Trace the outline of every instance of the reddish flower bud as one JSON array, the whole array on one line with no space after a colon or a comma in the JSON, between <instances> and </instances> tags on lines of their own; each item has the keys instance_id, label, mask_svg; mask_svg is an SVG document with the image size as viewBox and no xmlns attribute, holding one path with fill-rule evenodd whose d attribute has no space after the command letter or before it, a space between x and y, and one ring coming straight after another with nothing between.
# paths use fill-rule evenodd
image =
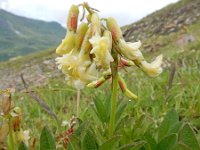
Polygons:
<instances>
[{"instance_id":1,"label":"reddish flower bud","mask_svg":"<svg viewBox=\"0 0 200 150\"><path fill-rule=\"evenodd\" d=\"M114 18L111 17L107 19L107 26L112 35L112 39L115 41L117 41L121 39L122 37L122 32L119 26Z\"/></svg>"},{"instance_id":2,"label":"reddish flower bud","mask_svg":"<svg viewBox=\"0 0 200 150\"><path fill-rule=\"evenodd\" d=\"M119 76L118 83L122 91L125 95L131 99L137 99L137 96L128 89L126 84L123 78Z\"/></svg>"},{"instance_id":3,"label":"reddish flower bud","mask_svg":"<svg viewBox=\"0 0 200 150\"><path fill-rule=\"evenodd\" d=\"M72 5L69 11L67 22L67 28L69 31L73 31L76 32L78 20L79 11L78 6L74 5Z\"/></svg>"}]
</instances>

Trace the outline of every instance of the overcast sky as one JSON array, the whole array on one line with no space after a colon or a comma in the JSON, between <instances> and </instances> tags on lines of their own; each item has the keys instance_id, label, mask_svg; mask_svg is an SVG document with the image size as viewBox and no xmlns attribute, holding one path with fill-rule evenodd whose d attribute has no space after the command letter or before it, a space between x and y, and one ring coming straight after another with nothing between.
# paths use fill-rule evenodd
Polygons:
<instances>
[{"instance_id":1,"label":"overcast sky","mask_svg":"<svg viewBox=\"0 0 200 150\"><path fill-rule=\"evenodd\" d=\"M87 1L91 7L97 8L100 12L100 16L103 17L111 17L109 16L115 17L118 21L120 25L124 25L132 23L138 20L152 12L153 12L171 3L177 2L179 0L0 0L0 8L2 8L6 10L14 13L18 15L29 17L29 18L40 19L48 21L56 21L60 23L64 26L65 24L66 19L67 15L67 12L71 4L79 4L85 1Z\"/></svg>"}]
</instances>

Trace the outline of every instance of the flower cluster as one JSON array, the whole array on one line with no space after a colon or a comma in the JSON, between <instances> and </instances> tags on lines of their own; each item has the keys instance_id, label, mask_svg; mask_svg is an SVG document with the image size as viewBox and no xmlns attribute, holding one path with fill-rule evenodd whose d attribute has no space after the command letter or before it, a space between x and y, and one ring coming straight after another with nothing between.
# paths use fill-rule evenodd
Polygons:
<instances>
[{"instance_id":1,"label":"flower cluster","mask_svg":"<svg viewBox=\"0 0 200 150\"><path fill-rule=\"evenodd\" d=\"M152 63L148 63L144 58L140 50L141 45L140 41L133 43L126 42L122 36L122 32L119 26L114 18L106 18L100 19L97 13L94 9L89 7L87 3L83 3L82 5L72 5L69 11L67 22L67 32L65 37L60 44L56 50L56 53L61 56L56 59L59 69L66 75L66 79L69 85L78 89L82 89L86 86L91 87L98 87L108 79L112 77L113 71L111 63L114 63L118 65L117 68L129 67L135 65L140 68L147 74L152 77L158 76L162 71L161 65L162 63L162 55L158 56ZM138 97L130 92L127 88L123 79L120 77L118 82L123 92L129 97L134 99ZM85 23L81 21L78 26L79 6L81 6L88 11L87 20ZM117 59L114 59L114 55L117 55Z\"/></svg>"},{"instance_id":2,"label":"flower cluster","mask_svg":"<svg viewBox=\"0 0 200 150\"><path fill-rule=\"evenodd\" d=\"M6 142L5 142L8 137L12 136L12 141L15 146L17 146L23 141L28 147L30 137L29 136L29 130L23 130L22 127L22 110L18 107L14 107L14 104L11 98L11 89L6 89L8 90L0 90L0 149L3 149L3 147Z\"/></svg>"}]
</instances>

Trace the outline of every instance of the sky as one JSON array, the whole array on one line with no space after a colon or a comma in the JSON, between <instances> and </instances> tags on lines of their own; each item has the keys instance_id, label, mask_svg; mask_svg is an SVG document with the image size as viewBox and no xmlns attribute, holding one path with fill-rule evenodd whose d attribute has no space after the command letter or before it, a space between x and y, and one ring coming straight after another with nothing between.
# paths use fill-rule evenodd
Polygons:
<instances>
[{"instance_id":1,"label":"sky","mask_svg":"<svg viewBox=\"0 0 200 150\"><path fill-rule=\"evenodd\" d=\"M132 23L136 21L157 10L158 10L171 3L177 2L179 0L0 0L0 8L1 8L18 15L23 16L30 18L38 19L48 21L56 21L65 26L67 15L69 8L72 4L79 4L83 2L88 2L90 6L99 10L100 12L100 17L115 17L118 21L118 22L121 26L126 25Z\"/></svg>"}]
</instances>

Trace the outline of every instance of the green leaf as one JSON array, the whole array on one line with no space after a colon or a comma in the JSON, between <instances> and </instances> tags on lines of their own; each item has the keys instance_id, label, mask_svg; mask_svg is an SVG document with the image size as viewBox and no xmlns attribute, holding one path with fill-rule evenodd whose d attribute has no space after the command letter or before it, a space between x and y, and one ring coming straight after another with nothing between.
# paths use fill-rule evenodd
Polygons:
<instances>
[{"instance_id":1,"label":"green leaf","mask_svg":"<svg viewBox=\"0 0 200 150\"><path fill-rule=\"evenodd\" d=\"M121 136L117 135L119 136L115 136L109 139L105 142L99 147L99 150L112 150L114 148L115 144L119 142Z\"/></svg>"},{"instance_id":2,"label":"green leaf","mask_svg":"<svg viewBox=\"0 0 200 150\"><path fill-rule=\"evenodd\" d=\"M155 139L154 139L150 133L146 133L144 136L144 138L147 142L147 144L149 147L149 148L153 150L156 149L156 144L157 144Z\"/></svg>"},{"instance_id":3,"label":"green leaf","mask_svg":"<svg viewBox=\"0 0 200 150\"><path fill-rule=\"evenodd\" d=\"M19 146L18 150L28 150L28 149L24 142L21 142Z\"/></svg>"},{"instance_id":4,"label":"green leaf","mask_svg":"<svg viewBox=\"0 0 200 150\"><path fill-rule=\"evenodd\" d=\"M178 133L182 126L182 123L180 122L178 122L174 124L170 129L168 133L170 134L174 133Z\"/></svg>"},{"instance_id":5,"label":"green leaf","mask_svg":"<svg viewBox=\"0 0 200 150\"><path fill-rule=\"evenodd\" d=\"M69 141L69 145L68 149L71 150L80 150L81 149L80 146L80 141L76 136L72 135L71 134Z\"/></svg>"},{"instance_id":6,"label":"green leaf","mask_svg":"<svg viewBox=\"0 0 200 150\"><path fill-rule=\"evenodd\" d=\"M45 126L42 131L40 137L40 150L55 150L56 149L55 146L55 142L53 137L51 133L47 127Z\"/></svg>"},{"instance_id":7,"label":"green leaf","mask_svg":"<svg viewBox=\"0 0 200 150\"><path fill-rule=\"evenodd\" d=\"M133 149L137 149L141 147L146 144L146 141L142 140L142 141L135 142L128 144L125 145L119 148L119 150L128 150L129 148Z\"/></svg>"},{"instance_id":8,"label":"green leaf","mask_svg":"<svg viewBox=\"0 0 200 150\"><path fill-rule=\"evenodd\" d=\"M116 122L119 120L125 109L127 105L127 104L126 100L125 102L120 103L117 108L116 115Z\"/></svg>"},{"instance_id":9,"label":"green leaf","mask_svg":"<svg viewBox=\"0 0 200 150\"><path fill-rule=\"evenodd\" d=\"M188 147L188 146L181 142L180 142L177 144L176 145L174 148L174 150L192 150L192 149Z\"/></svg>"},{"instance_id":10,"label":"green leaf","mask_svg":"<svg viewBox=\"0 0 200 150\"><path fill-rule=\"evenodd\" d=\"M163 138L168 135L169 130L179 121L178 119L178 115L174 109L173 109L167 113L164 119L159 128L158 135L158 141L159 141Z\"/></svg>"},{"instance_id":11,"label":"green leaf","mask_svg":"<svg viewBox=\"0 0 200 150\"><path fill-rule=\"evenodd\" d=\"M83 150L97 150L98 148L97 143L94 136L92 135L91 131L88 131L85 135L84 139L83 140L82 146Z\"/></svg>"},{"instance_id":12,"label":"green leaf","mask_svg":"<svg viewBox=\"0 0 200 150\"><path fill-rule=\"evenodd\" d=\"M107 124L108 123L110 119L111 105L111 95L110 94L106 96L105 96L104 100L105 98L104 103L105 109L107 113L106 120Z\"/></svg>"},{"instance_id":13,"label":"green leaf","mask_svg":"<svg viewBox=\"0 0 200 150\"><path fill-rule=\"evenodd\" d=\"M180 130L179 135L179 140L187 146L193 150L200 150L200 147L195 135L194 131L192 129L189 124L185 124L187 125L183 125L185 126Z\"/></svg>"},{"instance_id":14,"label":"green leaf","mask_svg":"<svg viewBox=\"0 0 200 150\"><path fill-rule=\"evenodd\" d=\"M101 99L97 98L94 99L95 109L96 107L95 112L96 112L98 117L101 121L102 123L103 121L103 123L107 121L106 117L107 115L106 109Z\"/></svg>"},{"instance_id":15,"label":"green leaf","mask_svg":"<svg viewBox=\"0 0 200 150\"><path fill-rule=\"evenodd\" d=\"M172 134L162 139L158 144L156 148L158 149L156 150L171 150L173 147L173 145L174 147L177 141L177 135L176 134Z\"/></svg>"},{"instance_id":16,"label":"green leaf","mask_svg":"<svg viewBox=\"0 0 200 150\"><path fill-rule=\"evenodd\" d=\"M88 121L83 121L85 122L82 122L76 130L75 129L74 135L78 137L83 138L86 132L90 126Z\"/></svg>"}]
</instances>

